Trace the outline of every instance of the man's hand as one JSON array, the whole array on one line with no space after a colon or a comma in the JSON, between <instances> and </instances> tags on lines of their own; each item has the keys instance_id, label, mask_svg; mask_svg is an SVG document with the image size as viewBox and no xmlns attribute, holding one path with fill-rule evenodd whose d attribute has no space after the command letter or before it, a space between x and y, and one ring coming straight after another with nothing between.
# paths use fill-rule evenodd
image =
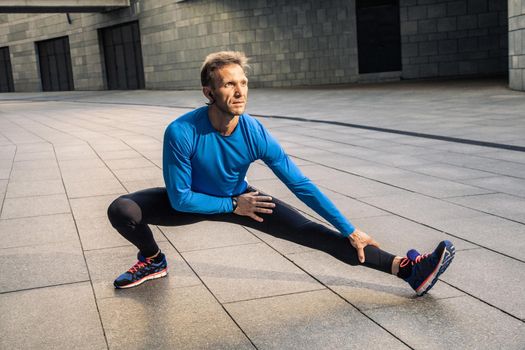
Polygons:
<instances>
[{"instance_id":1,"label":"man's hand","mask_svg":"<svg viewBox=\"0 0 525 350\"><path fill-rule=\"evenodd\" d=\"M257 221L261 223L264 219L256 214L257 213L272 214L273 210L268 208L274 208L276 203L272 203L272 197L268 196L259 196L259 191L245 193L237 197L237 206L233 213L244 216L248 216Z\"/></svg>"},{"instance_id":2,"label":"man's hand","mask_svg":"<svg viewBox=\"0 0 525 350\"><path fill-rule=\"evenodd\" d=\"M348 237L352 246L356 249L358 254L358 258L361 263L365 263L365 256L364 249L367 245L371 245L379 248L379 245L374 239L364 232L356 228L354 232Z\"/></svg>"}]
</instances>

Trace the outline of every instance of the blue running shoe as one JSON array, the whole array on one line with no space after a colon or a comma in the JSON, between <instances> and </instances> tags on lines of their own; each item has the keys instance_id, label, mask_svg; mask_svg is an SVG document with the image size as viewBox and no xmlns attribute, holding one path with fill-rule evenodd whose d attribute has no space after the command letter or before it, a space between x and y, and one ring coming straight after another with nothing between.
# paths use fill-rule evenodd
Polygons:
<instances>
[{"instance_id":1,"label":"blue running shoe","mask_svg":"<svg viewBox=\"0 0 525 350\"><path fill-rule=\"evenodd\" d=\"M151 259L143 257L139 252L137 256L138 260L129 270L119 276L114 282L114 286L118 289L135 287L148 280L159 278L166 276L168 272L166 259L164 254L160 253L160 258Z\"/></svg>"},{"instance_id":2,"label":"blue running shoe","mask_svg":"<svg viewBox=\"0 0 525 350\"><path fill-rule=\"evenodd\" d=\"M434 285L437 281L439 276L446 270L454 258L455 248L451 242L446 240L439 243L439 244L433 253L421 255L420 253L413 249L407 252L407 257L402 260L400 267L404 267L408 264L412 264L412 270L410 275L405 279L416 292L417 296L421 296L428 292Z\"/></svg>"}]
</instances>

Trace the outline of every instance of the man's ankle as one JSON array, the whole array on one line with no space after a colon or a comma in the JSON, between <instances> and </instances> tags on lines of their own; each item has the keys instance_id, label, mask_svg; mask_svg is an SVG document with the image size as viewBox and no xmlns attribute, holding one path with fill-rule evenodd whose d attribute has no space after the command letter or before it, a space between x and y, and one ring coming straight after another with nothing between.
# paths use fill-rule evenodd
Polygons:
<instances>
[{"instance_id":1,"label":"man's ankle","mask_svg":"<svg viewBox=\"0 0 525 350\"><path fill-rule=\"evenodd\" d=\"M155 254L152 256L147 257L148 259L152 259L154 260L161 255L161 250L159 249L156 254Z\"/></svg>"},{"instance_id":2,"label":"man's ankle","mask_svg":"<svg viewBox=\"0 0 525 350\"><path fill-rule=\"evenodd\" d=\"M392 275L396 275L397 276L399 272L400 266L400 264L403 258L398 256L397 256L393 259L391 271Z\"/></svg>"}]
</instances>

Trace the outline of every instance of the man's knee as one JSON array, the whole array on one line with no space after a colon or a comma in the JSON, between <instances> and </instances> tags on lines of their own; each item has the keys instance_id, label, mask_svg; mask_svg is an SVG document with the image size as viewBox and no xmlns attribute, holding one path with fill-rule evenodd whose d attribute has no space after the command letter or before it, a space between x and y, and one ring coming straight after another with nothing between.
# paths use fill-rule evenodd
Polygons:
<instances>
[{"instance_id":1,"label":"man's knee","mask_svg":"<svg viewBox=\"0 0 525 350\"><path fill-rule=\"evenodd\" d=\"M114 228L131 225L135 225L141 221L141 212L140 208L134 201L130 199L125 196L121 196L113 201L108 208L107 213L110 222Z\"/></svg>"}]
</instances>

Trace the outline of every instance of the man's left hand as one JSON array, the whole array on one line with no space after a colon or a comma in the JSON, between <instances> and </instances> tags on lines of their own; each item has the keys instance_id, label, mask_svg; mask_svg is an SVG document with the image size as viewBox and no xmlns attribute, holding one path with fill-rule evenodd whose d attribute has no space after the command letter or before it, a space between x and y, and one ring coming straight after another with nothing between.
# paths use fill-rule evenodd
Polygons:
<instances>
[{"instance_id":1,"label":"man's left hand","mask_svg":"<svg viewBox=\"0 0 525 350\"><path fill-rule=\"evenodd\" d=\"M364 232L356 228L354 232L348 237L352 246L357 250L358 256L360 263L365 263L365 257L364 248L369 245L375 246L375 247L379 248L379 245L374 239Z\"/></svg>"}]
</instances>

